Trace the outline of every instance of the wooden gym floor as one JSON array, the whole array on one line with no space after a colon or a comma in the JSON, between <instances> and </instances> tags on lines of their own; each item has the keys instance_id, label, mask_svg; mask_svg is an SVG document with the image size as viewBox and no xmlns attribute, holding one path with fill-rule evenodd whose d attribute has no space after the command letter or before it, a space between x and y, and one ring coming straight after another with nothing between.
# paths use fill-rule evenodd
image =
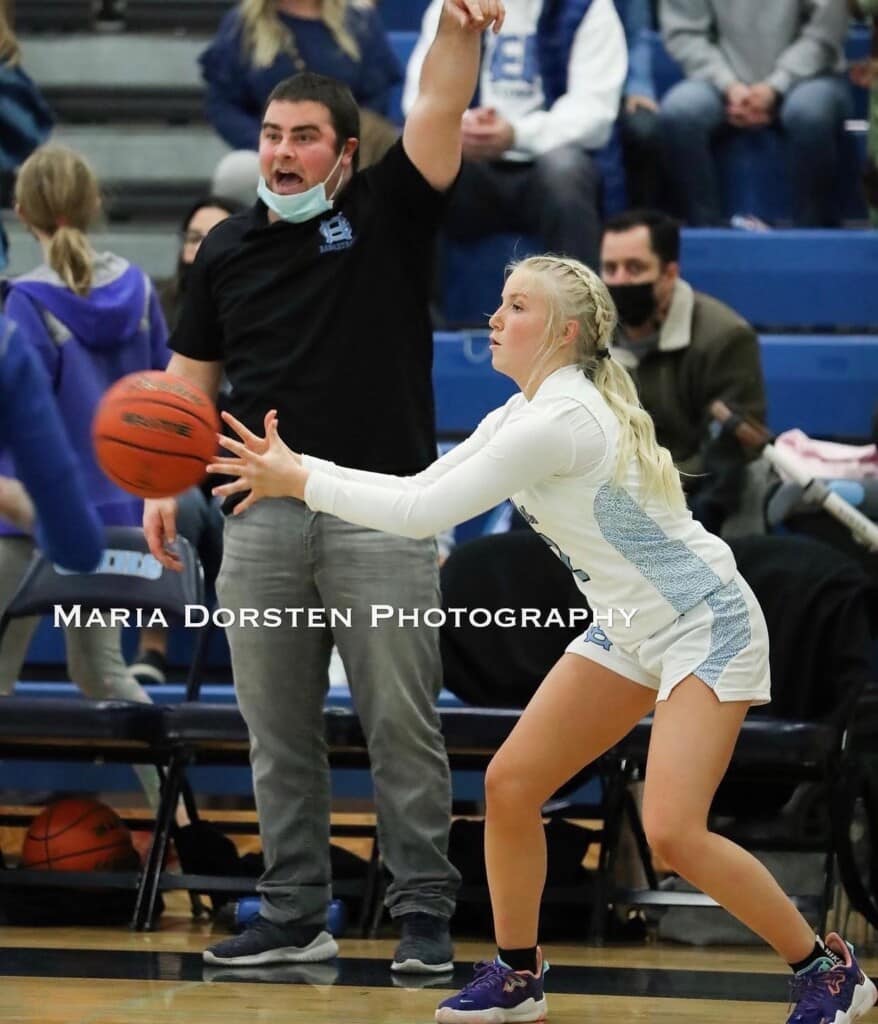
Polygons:
<instances>
[{"instance_id":1,"label":"wooden gym floor","mask_svg":"<svg viewBox=\"0 0 878 1024\"><path fill-rule=\"evenodd\" d=\"M185 896L173 895L157 932L137 934L124 929L0 927L0 1022L8 1024L250 1024L429 1024L438 1001L471 977L470 964L495 952L486 942L457 942L455 973L419 988L419 979L400 979L389 971L393 940L341 939L341 957L327 964L293 965L234 971L202 964L201 949L212 941L211 925L190 920ZM779 1024L787 1020L787 973L772 953L757 948L704 950L657 944L599 948L576 945L548 945L545 951L552 967L546 983L552 1024L619 1024L623 1022L726 1024L742 1018L750 1024ZM863 967L878 974L878 957L864 956Z\"/></svg>"}]
</instances>

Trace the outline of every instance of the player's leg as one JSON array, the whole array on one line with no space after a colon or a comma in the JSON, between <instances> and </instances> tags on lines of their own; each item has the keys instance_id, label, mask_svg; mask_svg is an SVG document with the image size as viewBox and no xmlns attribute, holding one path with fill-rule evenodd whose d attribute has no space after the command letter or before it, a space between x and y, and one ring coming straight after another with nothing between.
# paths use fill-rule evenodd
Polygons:
<instances>
[{"instance_id":1,"label":"player's leg","mask_svg":"<svg viewBox=\"0 0 878 1024\"><path fill-rule=\"evenodd\" d=\"M652 849L675 871L710 896L772 946L784 960L798 971L793 999L799 1003L795 1024L818 1024L825 1019L847 1024L875 1003L875 987L862 975L847 946L836 936L829 936L826 948L766 868L743 848L708 830L708 813L716 790L726 770L750 701L720 702L711 688L692 674L676 685L669 698L656 706L646 774L643 814L644 828Z\"/></svg>"},{"instance_id":2,"label":"player's leg","mask_svg":"<svg viewBox=\"0 0 878 1024\"><path fill-rule=\"evenodd\" d=\"M474 983L441 1004L436 1016L439 1022L460 1022L490 1011L497 1022L542 1020L546 1010L542 984L542 961L536 945L540 902L546 874L546 846L541 807L565 782L624 737L654 705L655 691L591 659L567 652L548 674L504 744L493 758L486 776L486 863L497 942L501 955L495 962L478 966ZM618 661L621 668L628 661L620 655Z\"/></svg>"},{"instance_id":3,"label":"player's leg","mask_svg":"<svg viewBox=\"0 0 878 1024\"><path fill-rule=\"evenodd\" d=\"M0 695L8 695L13 692L32 637L40 621L37 617L11 619L0 645ZM0 538L0 609L4 609L15 593L29 565L34 549L33 541L28 537L4 536Z\"/></svg>"}]
</instances>

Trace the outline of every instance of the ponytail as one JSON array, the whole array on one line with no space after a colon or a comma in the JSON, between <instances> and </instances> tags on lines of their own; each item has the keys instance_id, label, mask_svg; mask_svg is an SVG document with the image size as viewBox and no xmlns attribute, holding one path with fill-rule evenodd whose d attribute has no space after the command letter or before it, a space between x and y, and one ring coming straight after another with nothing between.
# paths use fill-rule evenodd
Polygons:
<instances>
[{"instance_id":1,"label":"ponytail","mask_svg":"<svg viewBox=\"0 0 878 1024\"><path fill-rule=\"evenodd\" d=\"M55 231L50 240L48 248L48 263L71 291L80 296L88 295L92 287L94 252L85 234L77 228L61 224Z\"/></svg>"},{"instance_id":2,"label":"ponytail","mask_svg":"<svg viewBox=\"0 0 878 1024\"><path fill-rule=\"evenodd\" d=\"M15 190L15 200L23 220L32 228L49 237L47 257L50 266L69 289L79 296L87 295L92 287L94 254L86 233L100 210L100 194L97 179L89 166L79 154L65 147L51 144L39 147L24 163L18 173Z\"/></svg>"}]
</instances>

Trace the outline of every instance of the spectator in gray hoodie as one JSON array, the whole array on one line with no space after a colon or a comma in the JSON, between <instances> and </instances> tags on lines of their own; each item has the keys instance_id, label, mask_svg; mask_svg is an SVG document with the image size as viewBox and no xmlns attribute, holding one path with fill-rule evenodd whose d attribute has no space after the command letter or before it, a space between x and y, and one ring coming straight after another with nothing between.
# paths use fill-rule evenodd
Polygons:
<instances>
[{"instance_id":1,"label":"spectator in gray hoodie","mask_svg":"<svg viewBox=\"0 0 878 1024\"><path fill-rule=\"evenodd\" d=\"M666 47L682 67L687 78L667 92L661 104L662 132L671 175L685 218L693 225L719 224L722 220L719 184L710 146L723 131L758 131L779 125L788 140L794 198L794 220L797 226L832 227L840 222L837 176L841 135L850 104L848 88L841 74L844 68L843 44L849 20L844 0L664 0L661 6L661 28Z\"/></svg>"}]
</instances>

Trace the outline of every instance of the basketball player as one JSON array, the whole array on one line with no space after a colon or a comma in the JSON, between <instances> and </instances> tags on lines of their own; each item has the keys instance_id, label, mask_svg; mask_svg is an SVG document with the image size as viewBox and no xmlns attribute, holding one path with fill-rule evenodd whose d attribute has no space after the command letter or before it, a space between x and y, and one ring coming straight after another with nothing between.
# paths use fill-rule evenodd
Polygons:
<instances>
[{"instance_id":1,"label":"basketball player","mask_svg":"<svg viewBox=\"0 0 878 1024\"><path fill-rule=\"evenodd\" d=\"M0 517L26 532L37 531L37 541L54 563L74 572L88 572L95 568L103 547L102 527L86 496L80 471L61 422L44 372L14 323L0 313L0 446L11 450L18 479L0 476Z\"/></svg>"},{"instance_id":2,"label":"basketball player","mask_svg":"<svg viewBox=\"0 0 878 1024\"><path fill-rule=\"evenodd\" d=\"M756 858L707 828L708 812L749 706L769 701L768 637L764 618L727 545L690 518L669 452L657 445L652 421L639 404L632 381L608 352L616 321L614 305L601 279L575 260L544 256L523 260L507 279L500 307L490 319L492 365L517 383L522 391L484 419L470 439L412 480L359 472L291 452L279 438L276 417L268 417L268 444L233 423L243 442L223 442L238 458L221 458L209 469L238 477L216 490L227 496L248 492L235 511L246 512L261 498L289 497L359 524L419 537L476 515L508 496L571 571L596 614L623 607L638 609L629 622L617 615L606 629L593 626L571 646L548 675L487 770L486 860L498 949L496 960L477 966L474 982L441 1004L435 1018L442 1023L536 1021L545 1018L544 964L537 942L539 904L547 867L541 807L560 786L621 739L649 710L655 712L645 783L643 822L652 847L670 867L710 896L767 941L794 970L794 1024L852 1021L875 1003L876 989L854 961L851 948L836 934L820 939Z\"/></svg>"},{"instance_id":3,"label":"basketball player","mask_svg":"<svg viewBox=\"0 0 878 1024\"><path fill-rule=\"evenodd\" d=\"M91 438L91 425L98 402L110 384L132 371L164 368L168 360L166 329L156 294L144 272L111 252L95 253L87 235L100 210L100 189L94 174L82 156L63 146L47 145L35 150L18 171L15 191L16 213L40 244L46 262L8 284L5 310L42 363L72 449L75 453L90 501L103 525L138 525L142 517L142 503L110 482L97 465ZM129 672L121 650L121 627L93 628L68 626L65 631L69 676L88 697L149 701L148 695ZM0 524L0 607L10 596L28 565L34 541L25 531ZM0 657L0 695L12 691L38 618L13 620L6 633ZM151 806L158 806L159 775L151 765L135 768ZM10 471L0 459L0 472Z\"/></svg>"}]
</instances>

